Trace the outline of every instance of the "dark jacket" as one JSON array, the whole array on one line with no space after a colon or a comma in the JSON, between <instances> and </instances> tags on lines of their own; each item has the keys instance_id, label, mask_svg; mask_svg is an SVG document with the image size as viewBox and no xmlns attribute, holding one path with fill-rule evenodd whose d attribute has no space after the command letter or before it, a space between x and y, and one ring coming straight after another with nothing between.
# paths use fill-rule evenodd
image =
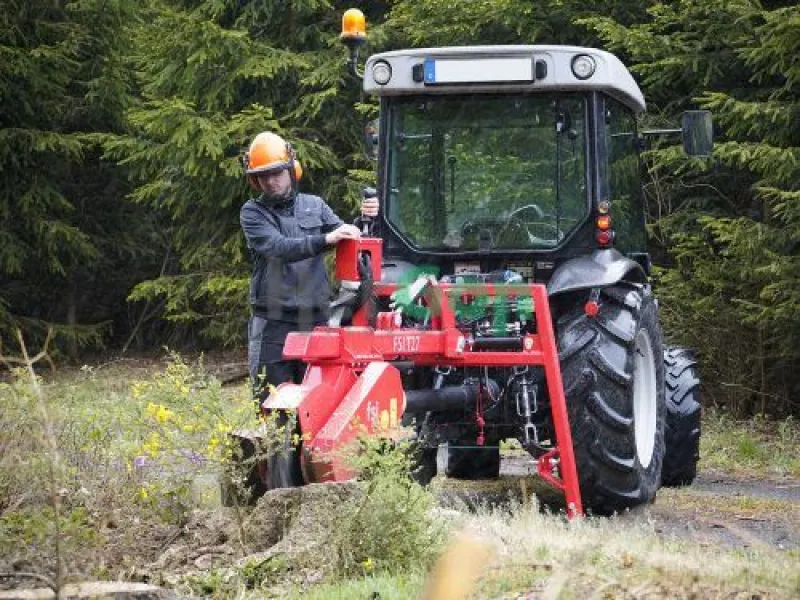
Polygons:
<instances>
[{"instance_id":1,"label":"dark jacket","mask_svg":"<svg viewBox=\"0 0 800 600\"><path fill-rule=\"evenodd\" d=\"M324 235L340 226L342 222L320 197L298 193L294 201L272 206L265 204L261 198L249 199L241 209L240 220L253 264L249 300L254 313L270 319L297 323L311 319L316 322L326 319L329 311L330 291L328 278L322 255L327 248Z\"/></svg>"}]
</instances>

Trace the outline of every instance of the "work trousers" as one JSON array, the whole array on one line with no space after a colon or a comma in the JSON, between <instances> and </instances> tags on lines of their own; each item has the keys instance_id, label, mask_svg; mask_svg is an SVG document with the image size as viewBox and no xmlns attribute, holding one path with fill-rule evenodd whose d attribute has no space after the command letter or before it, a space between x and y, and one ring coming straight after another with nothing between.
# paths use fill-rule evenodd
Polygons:
<instances>
[{"instance_id":1,"label":"work trousers","mask_svg":"<svg viewBox=\"0 0 800 600\"><path fill-rule=\"evenodd\" d=\"M318 325L324 324L325 321L297 323L269 319L255 315L250 318L248 329L248 360L251 379L255 396L263 399L268 385L276 386L285 382L301 383L305 372L305 364L297 360L284 360L282 354L285 341L288 333L295 331L309 331Z\"/></svg>"}]
</instances>

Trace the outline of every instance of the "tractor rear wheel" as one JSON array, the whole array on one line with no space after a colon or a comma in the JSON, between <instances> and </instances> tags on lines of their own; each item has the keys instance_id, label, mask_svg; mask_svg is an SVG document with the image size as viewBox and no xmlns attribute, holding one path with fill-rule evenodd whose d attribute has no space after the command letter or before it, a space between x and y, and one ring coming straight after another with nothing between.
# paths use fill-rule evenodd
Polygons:
<instances>
[{"instance_id":1,"label":"tractor rear wheel","mask_svg":"<svg viewBox=\"0 0 800 600\"><path fill-rule=\"evenodd\" d=\"M584 311L585 296L563 299L557 325L559 352L583 506L599 514L609 514L652 501L660 484L664 451L665 409L664 365L661 334L655 300L649 286L622 282L601 290L601 311L592 319Z\"/></svg>"},{"instance_id":2,"label":"tractor rear wheel","mask_svg":"<svg viewBox=\"0 0 800 600\"><path fill-rule=\"evenodd\" d=\"M446 469L446 477L468 480L495 479L499 477L500 467L500 446L468 447L456 447L448 447L448 457ZM459 441L466 446L474 446L475 442L474 439Z\"/></svg>"},{"instance_id":3,"label":"tractor rear wheel","mask_svg":"<svg viewBox=\"0 0 800 600\"><path fill-rule=\"evenodd\" d=\"M666 349L664 356L666 389L666 428L665 435L666 447L662 472L662 486L673 487L690 485L696 477L701 430L700 382L696 369L696 362L688 349L674 347Z\"/></svg>"}]
</instances>

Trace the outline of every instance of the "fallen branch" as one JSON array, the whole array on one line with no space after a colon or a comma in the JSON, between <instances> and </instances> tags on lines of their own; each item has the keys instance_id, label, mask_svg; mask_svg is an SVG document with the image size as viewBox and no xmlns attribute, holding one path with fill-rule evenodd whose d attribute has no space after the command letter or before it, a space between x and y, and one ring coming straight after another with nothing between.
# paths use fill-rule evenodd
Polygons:
<instances>
[{"instance_id":1,"label":"fallen branch","mask_svg":"<svg viewBox=\"0 0 800 600\"><path fill-rule=\"evenodd\" d=\"M58 588L55 582L47 576L31 572L0 572L0 579L14 579L18 578L25 579L33 579L42 582L55 592L57 592Z\"/></svg>"},{"instance_id":2,"label":"fallen branch","mask_svg":"<svg viewBox=\"0 0 800 600\"><path fill-rule=\"evenodd\" d=\"M38 362L43 360L47 362L52 372L56 370L55 365L47 350L52 339L53 332L52 328L48 328L46 338L42 350L32 357L28 357L26 348L20 330L16 328L16 335L23 353L23 358L11 356L7 356L2 353L2 340L0 340L0 361L10 368L14 364L23 365L31 367Z\"/></svg>"}]
</instances>

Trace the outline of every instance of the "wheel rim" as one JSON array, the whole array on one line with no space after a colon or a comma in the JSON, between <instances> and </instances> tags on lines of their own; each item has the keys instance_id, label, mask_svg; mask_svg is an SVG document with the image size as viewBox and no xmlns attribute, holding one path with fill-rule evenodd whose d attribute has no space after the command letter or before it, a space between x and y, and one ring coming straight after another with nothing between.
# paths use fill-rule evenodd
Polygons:
<instances>
[{"instance_id":1,"label":"wheel rim","mask_svg":"<svg viewBox=\"0 0 800 600\"><path fill-rule=\"evenodd\" d=\"M637 334L635 339L633 397L634 428L636 449L639 461L644 468L648 467L651 461L655 444L655 438L657 415L656 367L650 338L646 331L642 329Z\"/></svg>"}]
</instances>

